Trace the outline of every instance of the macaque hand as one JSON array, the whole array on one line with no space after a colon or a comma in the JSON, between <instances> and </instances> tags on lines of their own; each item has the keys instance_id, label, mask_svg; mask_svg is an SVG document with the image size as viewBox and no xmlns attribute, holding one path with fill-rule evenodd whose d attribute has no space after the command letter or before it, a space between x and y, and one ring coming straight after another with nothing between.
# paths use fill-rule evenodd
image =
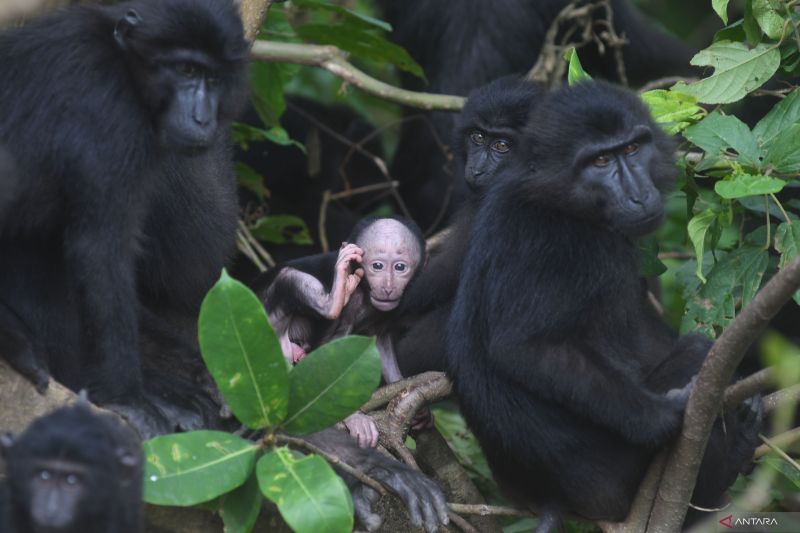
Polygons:
<instances>
[{"instance_id":1,"label":"macaque hand","mask_svg":"<svg viewBox=\"0 0 800 533\"><path fill-rule=\"evenodd\" d=\"M333 285L331 289L329 309L325 316L328 320L333 320L337 319L364 275L364 268L357 268L354 273L350 273L350 263L353 261L359 264L363 261L363 250L354 244L342 243L337 259L334 276Z\"/></svg>"},{"instance_id":2,"label":"macaque hand","mask_svg":"<svg viewBox=\"0 0 800 533\"><path fill-rule=\"evenodd\" d=\"M357 412L344 419L344 423L350 434L357 442L359 447L363 448L372 447L377 447L379 434L377 427L370 416L360 412Z\"/></svg>"}]
</instances>

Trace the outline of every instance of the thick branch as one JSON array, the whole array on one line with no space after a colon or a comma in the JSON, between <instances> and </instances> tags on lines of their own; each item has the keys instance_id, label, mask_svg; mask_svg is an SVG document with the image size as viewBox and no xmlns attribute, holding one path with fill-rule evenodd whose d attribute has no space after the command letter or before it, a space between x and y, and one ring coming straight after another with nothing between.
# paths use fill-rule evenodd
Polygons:
<instances>
[{"instance_id":1,"label":"thick branch","mask_svg":"<svg viewBox=\"0 0 800 533\"><path fill-rule=\"evenodd\" d=\"M389 85L366 74L349 63L344 52L333 46L273 42L260 40L253 43L251 57L256 60L274 62L282 62L312 66L322 68L341 78L346 82L366 92L388 100L412 107L430 110L435 109L457 111L462 108L466 99L463 97L410 91Z\"/></svg>"},{"instance_id":2,"label":"thick branch","mask_svg":"<svg viewBox=\"0 0 800 533\"><path fill-rule=\"evenodd\" d=\"M670 455L650 520L649 531L676 531L680 530L694 486L697 474L712 426L722 404L724 392L746 350L771 319L800 287L800 258L795 260L773 277L714 343L698 375L696 384L688 402L681 435Z\"/></svg>"},{"instance_id":3,"label":"thick branch","mask_svg":"<svg viewBox=\"0 0 800 533\"><path fill-rule=\"evenodd\" d=\"M728 387L725 392L725 408L729 409L734 407L743 401L761 392L774 385L774 371L770 368L766 368L736 382Z\"/></svg>"}]
</instances>

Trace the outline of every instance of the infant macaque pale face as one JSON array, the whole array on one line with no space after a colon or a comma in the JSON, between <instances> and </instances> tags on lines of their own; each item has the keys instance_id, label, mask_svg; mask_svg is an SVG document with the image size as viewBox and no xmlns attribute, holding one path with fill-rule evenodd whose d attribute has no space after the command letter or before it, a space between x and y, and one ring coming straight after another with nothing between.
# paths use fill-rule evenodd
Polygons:
<instances>
[{"instance_id":1,"label":"infant macaque pale face","mask_svg":"<svg viewBox=\"0 0 800 533\"><path fill-rule=\"evenodd\" d=\"M365 271L365 277L370 289L370 301L373 307L380 311L389 311L397 307L407 284L412 278L422 259L422 252L414 235L399 221L391 219L383 219L375 222L364 231L356 243L364 251L362 264Z\"/></svg>"}]
</instances>

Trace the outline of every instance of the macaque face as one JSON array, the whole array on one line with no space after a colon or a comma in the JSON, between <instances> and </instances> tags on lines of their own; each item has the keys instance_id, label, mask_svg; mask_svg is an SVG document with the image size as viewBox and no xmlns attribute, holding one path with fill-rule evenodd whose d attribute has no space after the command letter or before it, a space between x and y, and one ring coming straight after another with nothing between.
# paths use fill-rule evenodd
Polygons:
<instances>
[{"instance_id":1,"label":"macaque face","mask_svg":"<svg viewBox=\"0 0 800 533\"><path fill-rule=\"evenodd\" d=\"M402 223L393 219L380 219L368 227L359 238L357 244L364 252L362 264L369 287L369 295L372 306L379 311L389 311L397 307L408 283L414 276L421 263L422 251L413 233Z\"/></svg>"}]
</instances>

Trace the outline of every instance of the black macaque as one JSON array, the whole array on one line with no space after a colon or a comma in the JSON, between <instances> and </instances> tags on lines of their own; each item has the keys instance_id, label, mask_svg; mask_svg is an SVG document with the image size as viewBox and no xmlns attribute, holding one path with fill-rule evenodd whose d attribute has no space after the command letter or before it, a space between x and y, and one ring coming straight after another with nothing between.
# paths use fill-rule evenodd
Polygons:
<instances>
[{"instance_id":1,"label":"black macaque","mask_svg":"<svg viewBox=\"0 0 800 533\"><path fill-rule=\"evenodd\" d=\"M261 298L280 341L285 358L295 364L305 356L307 352L330 340L349 334L375 335L381 358L383 378L390 383L402 379L388 331L394 309L399 305L405 291L421 270L425 260L425 242L418 227L409 219L369 217L360 221L339 251L301 258L276 267L254 282L254 288ZM376 446L378 438L377 428L371 418L361 413L356 413L345 420L345 424L361 446Z\"/></svg>"},{"instance_id":2,"label":"black macaque","mask_svg":"<svg viewBox=\"0 0 800 533\"><path fill-rule=\"evenodd\" d=\"M0 484L0 524L4 533L134 533L143 531L142 477L143 465L139 441L134 432L111 415L92 413L87 406L80 404L63 408L34 421L16 440L10 434L0 435L0 445L7 469L7 479Z\"/></svg>"},{"instance_id":3,"label":"black macaque","mask_svg":"<svg viewBox=\"0 0 800 533\"><path fill-rule=\"evenodd\" d=\"M308 441L328 452L334 454L348 464L356 466L359 470L386 486L403 501L409 513L412 523L418 527L424 527L427 532L432 533L438 530L440 526L449 523L447 503L441 490L435 482L420 472L375 450L357 447L345 433L334 429L329 429L303 437ZM381 517L372 512L372 506L379 498L379 494L370 487L343 472L339 471L352 493L354 508L357 518L368 531L377 531L382 523Z\"/></svg>"},{"instance_id":4,"label":"black macaque","mask_svg":"<svg viewBox=\"0 0 800 533\"><path fill-rule=\"evenodd\" d=\"M711 343L695 334L679 338L654 315L643 294L634 239L656 229L664 216L663 195L673 184L672 144L652 121L636 94L599 82L586 82L545 95L531 114L523 138L525 156L496 177L476 215L447 332L447 372L453 379L463 413L479 440L499 485L516 501L544 514L544 525L553 524L562 512L597 520L623 521L653 454L678 434L693 381ZM703 507L716 507L723 492L752 457L760 422L760 400L752 399L716 423L692 502Z\"/></svg>"},{"instance_id":5,"label":"black macaque","mask_svg":"<svg viewBox=\"0 0 800 533\"><path fill-rule=\"evenodd\" d=\"M469 91L504 75L526 73L536 62L548 29L560 11L568 4L569 0L503 0L488 2L481 0L458 0L443 2L424 0L381 0L385 19L392 24L391 38L406 49L425 71L427 82L411 76L404 76L403 85L409 89L448 94L467 95ZM414 218L427 233L446 200L449 186L459 193L464 193L459 175L451 176L445 170L447 161L428 124L416 119L403 125L400 144L392 165L392 176L401 183L400 190ZM691 74L689 63L692 53L690 48L659 30L639 13L629 0L612 0L614 27L629 43L622 48L628 80L635 85L668 75ZM591 44L580 49L581 61L589 73L596 77L619 81L614 55L608 48L603 55ZM454 126L454 115L444 112L426 113L440 139L447 139ZM457 193L448 213L459 203ZM603 9L596 11L598 17L605 17Z\"/></svg>"},{"instance_id":6,"label":"black macaque","mask_svg":"<svg viewBox=\"0 0 800 533\"><path fill-rule=\"evenodd\" d=\"M73 389L88 388L94 401L120 411L146 436L170 431L183 423L161 394L145 395L142 376L139 317L145 309L158 315L171 312L194 313L234 247L237 209L228 127L246 100L248 47L236 6L229 0L139 0L108 6L76 6L0 35L0 143L13 159L20 178L0 217L0 354L43 389L49 374Z\"/></svg>"},{"instance_id":7,"label":"black macaque","mask_svg":"<svg viewBox=\"0 0 800 533\"><path fill-rule=\"evenodd\" d=\"M438 247L431 247L429 262L405 294L399 310L403 320L398 321L394 330L408 329L396 342L397 360L403 375L414 375L427 370L445 371L444 331L458 284L462 263L467 252L472 221L487 188L491 186L494 179L512 160L522 158L521 133L531 109L542 96L545 87L517 76L506 76L472 91L462 112L458 115L451 145L454 153L457 174L467 184L469 193Z\"/></svg>"}]
</instances>

